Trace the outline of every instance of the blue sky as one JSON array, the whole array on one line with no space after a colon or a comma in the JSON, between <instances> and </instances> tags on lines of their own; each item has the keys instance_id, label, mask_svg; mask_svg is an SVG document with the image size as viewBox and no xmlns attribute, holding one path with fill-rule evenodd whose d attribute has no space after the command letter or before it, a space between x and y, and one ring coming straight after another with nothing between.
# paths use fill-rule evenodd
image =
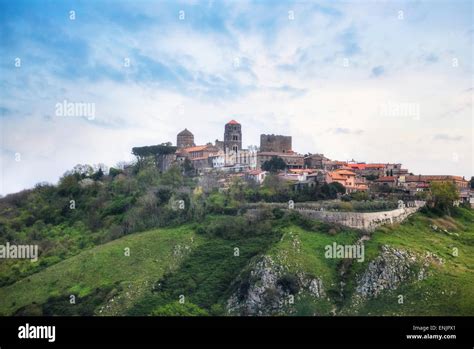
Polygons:
<instances>
[{"instance_id":1,"label":"blue sky","mask_svg":"<svg viewBox=\"0 0 474 349\"><path fill-rule=\"evenodd\" d=\"M414 173L473 175L472 123L473 71L472 42L474 33L472 1L455 0L409 1L168 1L10 1L0 0L0 81L1 173L0 194L11 193L44 181L55 183L64 172L78 163L104 163L111 166L122 160L131 160L130 150L133 146L175 141L175 134L186 127L193 132L198 143L222 139L224 123L235 118L243 125L244 145L258 144L260 132L293 135L293 148L301 153L318 152L334 159L373 162L401 162ZM59 116L55 112L55 106L64 101L95 104L95 118ZM400 112L408 106L413 113ZM21 66L15 66L19 57Z\"/></svg>"}]
</instances>

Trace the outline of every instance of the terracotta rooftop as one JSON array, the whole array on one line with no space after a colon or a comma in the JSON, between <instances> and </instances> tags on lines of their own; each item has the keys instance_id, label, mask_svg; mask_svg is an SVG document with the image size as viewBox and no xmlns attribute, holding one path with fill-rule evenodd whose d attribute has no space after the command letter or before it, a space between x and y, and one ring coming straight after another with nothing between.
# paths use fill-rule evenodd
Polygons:
<instances>
[{"instance_id":1,"label":"terracotta rooftop","mask_svg":"<svg viewBox=\"0 0 474 349\"><path fill-rule=\"evenodd\" d=\"M197 146L185 148L183 150L189 153L190 152L202 151L203 150L207 148L207 145L199 145L201 146Z\"/></svg>"},{"instance_id":2,"label":"terracotta rooftop","mask_svg":"<svg viewBox=\"0 0 474 349\"><path fill-rule=\"evenodd\" d=\"M420 182L441 181L453 181L451 180L460 181L466 181L463 177L459 176L447 175L416 175L414 176L406 176L405 179L406 182Z\"/></svg>"},{"instance_id":3,"label":"terracotta rooftop","mask_svg":"<svg viewBox=\"0 0 474 349\"><path fill-rule=\"evenodd\" d=\"M383 164L368 164L367 163L366 168L385 168L385 165Z\"/></svg>"},{"instance_id":4,"label":"terracotta rooftop","mask_svg":"<svg viewBox=\"0 0 474 349\"><path fill-rule=\"evenodd\" d=\"M335 172L341 175L345 175L354 176L356 175L354 172L342 169L343 170L336 170Z\"/></svg>"},{"instance_id":5,"label":"terracotta rooftop","mask_svg":"<svg viewBox=\"0 0 474 349\"><path fill-rule=\"evenodd\" d=\"M369 168L383 168L386 166L382 164L370 164L360 163L358 164L348 164L347 166L351 168L356 169L363 170Z\"/></svg>"},{"instance_id":6,"label":"terracotta rooftop","mask_svg":"<svg viewBox=\"0 0 474 349\"><path fill-rule=\"evenodd\" d=\"M233 119L226 124L240 124L238 122Z\"/></svg>"},{"instance_id":7,"label":"terracotta rooftop","mask_svg":"<svg viewBox=\"0 0 474 349\"><path fill-rule=\"evenodd\" d=\"M343 176L336 172L333 172L329 173L329 176L334 180L346 180L346 177Z\"/></svg>"}]
</instances>

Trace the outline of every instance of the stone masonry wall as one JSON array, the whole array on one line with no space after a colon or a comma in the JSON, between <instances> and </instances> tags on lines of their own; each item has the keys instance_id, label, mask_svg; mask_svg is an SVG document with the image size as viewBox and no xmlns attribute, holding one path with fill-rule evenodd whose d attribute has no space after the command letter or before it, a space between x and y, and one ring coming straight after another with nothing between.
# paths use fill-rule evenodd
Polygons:
<instances>
[{"instance_id":1,"label":"stone masonry wall","mask_svg":"<svg viewBox=\"0 0 474 349\"><path fill-rule=\"evenodd\" d=\"M402 204L399 208L387 211L369 212L349 212L322 210L294 207L294 210L306 217L330 223L340 224L352 228L368 231L372 231L381 225L399 223L403 221L412 214L416 212L425 205L425 201L415 201L409 203L409 205ZM261 211L261 208L254 208L247 210L247 214L258 216L258 212ZM265 204L261 206L278 207L284 209L282 206L286 204ZM286 208L285 210L290 210Z\"/></svg>"},{"instance_id":2,"label":"stone masonry wall","mask_svg":"<svg viewBox=\"0 0 474 349\"><path fill-rule=\"evenodd\" d=\"M409 216L419 210L424 204L424 202L419 202L413 207L404 207L389 211L371 212L346 212L324 211L305 209L295 209L304 216L313 219L315 219L330 223L335 223L358 229L369 231L373 231L378 227L385 224L390 224L399 223L405 220Z\"/></svg>"},{"instance_id":3,"label":"stone masonry wall","mask_svg":"<svg viewBox=\"0 0 474 349\"><path fill-rule=\"evenodd\" d=\"M260 139L260 151L263 152L281 152L279 153L287 152L292 149L292 136L273 135L261 134Z\"/></svg>"}]
</instances>

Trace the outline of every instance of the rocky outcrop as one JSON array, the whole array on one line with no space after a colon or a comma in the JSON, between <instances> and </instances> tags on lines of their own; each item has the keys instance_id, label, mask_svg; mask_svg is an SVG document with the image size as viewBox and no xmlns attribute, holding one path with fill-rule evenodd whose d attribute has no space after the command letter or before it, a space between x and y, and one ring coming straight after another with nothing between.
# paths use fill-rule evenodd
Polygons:
<instances>
[{"instance_id":1,"label":"rocky outcrop","mask_svg":"<svg viewBox=\"0 0 474 349\"><path fill-rule=\"evenodd\" d=\"M415 255L407 251L396 249L386 245L384 245L380 255L372 261L369 264L366 270L362 276L358 281L356 291L362 298L368 298L377 296L381 292L386 289L392 290L397 288L402 282L413 276L412 271L417 259Z\"/></svg>"},{"instance_id":2,"label":"rocky outcrop","mask_svg":"<svg viewBox=\"0 0 474 349\"><path fill-rule=\"evenodd\" d=\"M227 303L227 312L232 315L263 315L290 314L294 311L293 307L294 301L304 293L312 297L320 298L325 296L324 288L321 279L312 277L302 272L294 274L289 273L286 266L277 263L269 256L263 256L253 263L249 271L240 276L235 283L236 287L236 291L232 294Z\"/></svg>"},{"instance_id":3,"label":"rocky outcrop","mask_svg":"<svg viewBox=\"0 0 474 349\"><path fill-rule=\"evenodd\" d=\"M427 252L425 256L420 256L412 252L406 250L394 248L387 245L383 245L379 256L370 262L366 270L357 281L356 294L357 298L366 299L376 297L384 290L396 290L402 283L412 281L419 281L425 279L428 275L428 268L430 264L435 263L440 264L444 261L433 253Z\"/></svg>"}]
</instances>

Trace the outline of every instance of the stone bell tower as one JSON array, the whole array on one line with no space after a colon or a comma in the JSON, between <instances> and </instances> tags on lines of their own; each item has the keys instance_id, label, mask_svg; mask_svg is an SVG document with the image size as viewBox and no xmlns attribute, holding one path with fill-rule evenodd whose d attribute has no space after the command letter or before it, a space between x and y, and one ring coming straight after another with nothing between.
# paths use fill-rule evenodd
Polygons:
<instances>
[{"instance_id":1,"label":"stone bell tower","mask_svg":"<svg viewBox=\"0 0 474 349\"><path fill-rule=\"evenodd\" d=\"M234 120L230 120L225 126L224 141L224 148L225 152L236 152L242 150L242 135L241 124Z\"/></svg>"}]
</instances>

